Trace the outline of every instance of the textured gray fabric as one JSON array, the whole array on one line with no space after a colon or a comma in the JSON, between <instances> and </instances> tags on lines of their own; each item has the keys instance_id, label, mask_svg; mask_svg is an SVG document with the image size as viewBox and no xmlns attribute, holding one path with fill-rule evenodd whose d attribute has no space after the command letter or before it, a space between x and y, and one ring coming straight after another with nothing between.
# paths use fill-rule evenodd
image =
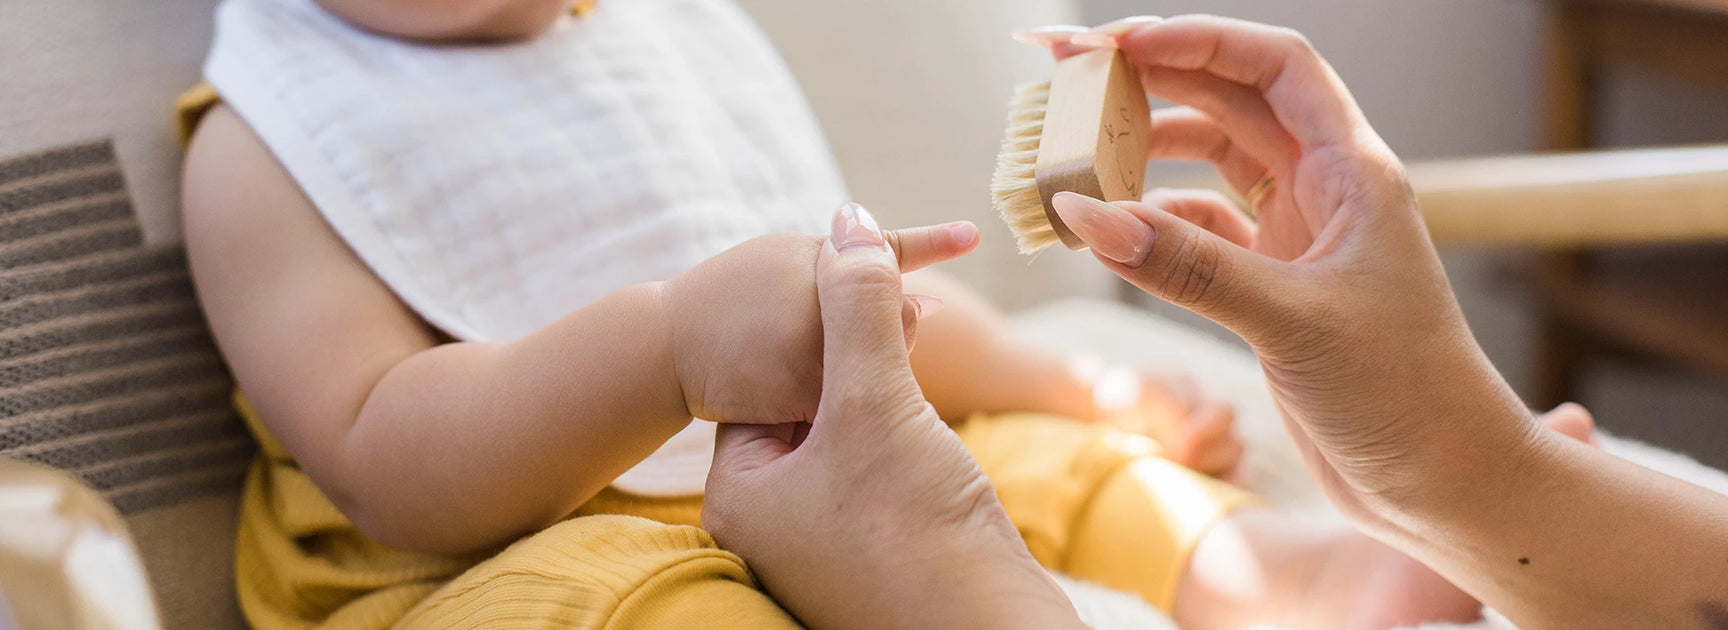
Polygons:
<instances>
[{"instance_id":1,"label":"textured gray fabric","mask_svg":"<svg viewBox=\"0 0 1728 630\"><path fill-rule=\"evenodd\" d=\"M235 492L254 447L228 401L232 383L209 336L194 299L182 251L144 247L111 144L101 140L0 160L0 455L35 461L73 472L97 488L123 512L169 505L201 496Z\"/></svg>"}]
</instances>

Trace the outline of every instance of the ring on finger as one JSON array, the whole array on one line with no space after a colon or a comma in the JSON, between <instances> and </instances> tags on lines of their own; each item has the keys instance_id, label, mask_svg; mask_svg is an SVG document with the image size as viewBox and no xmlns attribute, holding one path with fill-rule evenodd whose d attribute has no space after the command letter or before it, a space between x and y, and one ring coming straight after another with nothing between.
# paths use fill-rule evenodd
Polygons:
<instances>
[{"instance_id":1,"label":"ring on finger","mask_svg":"<svg viewBox=\"0 0 1728 630\"><path fill-rule=\"evenodd\" d=\"M1246 212L1251 219L1257 219L1259 208L1276 190L1276 178L1269 173L1262 177L1246 191L1244 196L1246 203Z\"/></svg>"}]
</instances>

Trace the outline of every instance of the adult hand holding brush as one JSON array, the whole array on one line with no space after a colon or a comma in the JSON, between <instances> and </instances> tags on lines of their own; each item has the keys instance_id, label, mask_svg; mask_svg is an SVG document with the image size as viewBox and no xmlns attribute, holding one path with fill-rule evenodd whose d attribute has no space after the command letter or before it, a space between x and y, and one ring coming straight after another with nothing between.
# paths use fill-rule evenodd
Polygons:
<instances>
[{"instance_id":1,"label":"adult hand holding brush","mask_svg":"<svg viewBox=\"0 0 1728 630\"><path fill-rule=\"evenodd\" d=\"M1254 347L1290 433L1332 501L1370 533L1412 555L1525 627L1725 627L1728 613L1728 500L1541 429L1477 346L1451 292L1399 160L1374 131L1338 76L1305 39L1291 30L1208 16L1131 19L1089 30L1058 26L1022 33L1020 39L1047 46L1060 58L1118 47L1148 94L1183 106L1150 113L1149 158L1211 161L1234 188L1248 198L1257 222L1217 192L1154 189L1139 201L1106 202L1072 192L1042 191L1044 204L1003 205L1011 221L1051 213L1109 269L1149 293L1216 320ZM1058 121L1044 121L1045 145Z\"/></svg>"}]
</instances>

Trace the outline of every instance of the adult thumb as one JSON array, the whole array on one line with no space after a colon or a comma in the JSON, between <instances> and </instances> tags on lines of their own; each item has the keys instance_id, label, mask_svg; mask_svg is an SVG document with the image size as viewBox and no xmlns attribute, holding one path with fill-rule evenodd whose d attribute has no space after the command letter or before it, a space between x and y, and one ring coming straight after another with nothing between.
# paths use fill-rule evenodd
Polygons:
<instances>
[{"instance_id":1,"label":"adult thumb","mask_svg":"<svg viewBox=\"0 0 1728 630\"><path fill-rule=\"evenodd\" d=\"M822 408L851 408L894 389L893 385L915 382L910 369L903 311L905 303L897 261L871 214L859 204L847 203L834 216L831 238L818 257L816 269L818 299L822 318L824 339Z\"/></svg>"},{"instance_id":2,"label":"adult thumb","mask_svg":"<svg viewBox=\"0 0 1728 630\"><path fill-rule=\"evenodd\" d=\"M1089 245L1098 259L1111 271L1148 293L1213 320L1252 342L1259 331L1274 329L1287 313L1285 303L1295 281L1285 264L1250 251L1181 218L1141 202L1108 203L1075 193L1057 193L1051 202L1065 225Z\"/></svg>"}]
</instances>

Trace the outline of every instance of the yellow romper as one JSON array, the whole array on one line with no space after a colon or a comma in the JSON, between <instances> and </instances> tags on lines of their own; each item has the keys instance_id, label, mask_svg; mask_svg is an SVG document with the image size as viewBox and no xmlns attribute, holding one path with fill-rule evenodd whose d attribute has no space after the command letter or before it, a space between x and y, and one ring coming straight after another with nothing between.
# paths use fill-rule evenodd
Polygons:
<instances>
[{"instance_id":1,"label":"yellow romper","mask_svg":"<svg viewBox=\"0 0 1728 630\"><path fill-rule=\"evenodd\" d=\"M563 521L500 550L455 558L393 551L372 542L344 517L276 442L239 393L235 404L262 447L244 485L236 553L237 594L248 621L260 629L321 628L758 628L797 627L796 622L758 587L742 559L720 548L700 527L701 496L673 499L639 497L608 488ZM1034 557L1049 569L1143 597L1168 612L1188 556L1207 527L1233 509L1253 500L1249 494L1160 458L1156 444L1144 437L1063 418L1028 413L973 417L955 429L988 476ZM185 134L219 97L207 85L185 94L178 105Z\"/></svg>"}]
</instances>

